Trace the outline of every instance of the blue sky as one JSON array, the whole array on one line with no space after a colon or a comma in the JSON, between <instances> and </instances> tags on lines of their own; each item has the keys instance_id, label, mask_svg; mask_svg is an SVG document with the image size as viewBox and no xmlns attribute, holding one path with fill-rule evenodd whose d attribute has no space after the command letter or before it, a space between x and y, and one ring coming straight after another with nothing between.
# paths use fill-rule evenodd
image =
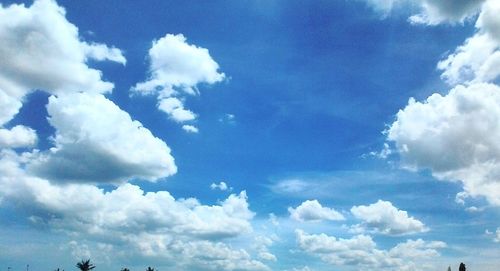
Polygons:
<instances>
[{"instance_id":1,"label":"blue sky","mask_svg":"<svg viewBox=\"0 0 500 271\"><path fill-rule=\"evenodd\" d=\"M492 270L500 268L500 172L500 106L500 35L499 4L493 0L455 1L404 0L280 1L68 1L38 0L33 2L3 1L0 7L0 230L0 269L24 270L29 263L31 270L57 269L73 270L76 262L90 257L99 270L127 267L137 271L153 265L160 270L280 270L284 271L361 270L444 270L465 261L469 270Z\"/></svg>"}]
</instances>

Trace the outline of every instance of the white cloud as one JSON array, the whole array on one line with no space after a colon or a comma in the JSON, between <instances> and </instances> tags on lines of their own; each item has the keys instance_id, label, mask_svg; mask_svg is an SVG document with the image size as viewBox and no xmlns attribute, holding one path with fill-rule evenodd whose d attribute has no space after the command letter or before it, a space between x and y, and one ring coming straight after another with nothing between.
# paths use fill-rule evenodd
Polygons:
<instances>
[{"instance_id":1,"label":"white cloud","mask_svg":"<svg viewBox=\"0 0 500 271\"><path fill-rule=\"evenodd\" d=\"M37 0L29 7L21 5L0 6L0 54L0 90L11 98L20 102L23 96L35 89L40 89L54 93L59 93L81 91L97 93L109 92L114 87L112 83L102 81L100 71L90 68L86 64L87 60L91 58L97 60L110 60L125 64L125 59L118 48L110 48L103 44L84 42L79 36L77 27L66 20L64 9L51 0Z\"/></svg>"},{"instance_id":2,"label":"white cloud","mask_svg":"<svg viewBox=\"0 0 500 271\"><path fill-rule=\"evenodd\" d=\"M219 184L213 183L210 185L210 188L213 190L218 189L222 191L232 190L232 187L230 187L224 182L222 181L218 183Z\"/></svg>"},{"instance_id":3,"label":"white cloud","mask_svg":"<svg viewBox=\"0 0 500 271\"><path fill-rule=\"evenodd\" d=\"M451 90L448 95L433 94L423 102L417 102L412 98L406 107L398 112L396 120L388 130L388 140L394 142L402 160L402 165L410 170L430 169L435 177L441 180L461 181L465 192L471 197L484 196L493 205L500 205L500 144L498 140L500 136L500 87L490 84L474 84L467 87L463 86L458 86Z\"/></svg>"},{"instance_id":4,"label":"white cloud","mask_svg":"<svg viewBox=\"0 0 500 271\"><path fill-rule=\"evenodd\" d=\"M318 222L324 220L346 220L342 214L331 208L324 207L316 200L308 200L303 202L299 206L295 208L289 207L288 209L291 218L298 221L307 222L309 221L314 222Z\"/></svg>"},{"instance_id":5,"label":"white cloud","mask_svg":"<svg viewBox=\"0 0 500 271\"><path fill-rule=\"evenodd\" d=\"M381 270L423 270L422 266L426 259L430 259L439 255L437 249L446 247L445 243L436 241L430 242L426 242L420 239L416 240L408 240L404 243L401 243L389 250L384 250L378 249L376 244L369 235L358 235L348 239L338 238L324 234L308 234L300 230L296 230L296 236L299 247L306 252L310 254L318 257L323 261L330 264L338 266L355 266L361 269L366 268L370 270L376 269Z\"/></svg>"},{"instance_id":6,"label":"white cloud","mask_svg":"<svg viewBox=\"0 0 500 271\"><path fill-rule=\"evenodd\" d=\"M33 90L42 90L56 94L81 91L97 93L110 92L113 88L113 84L102 80L100 71L90 68L86 65L87 59L102 60L109 60L125 64L126 60L119 49L96 43L88 43L82 40L78 33L78 28L65 19L65 10L52 0L37 0L30 6L14 4L5 7L0 4L0 60L0 124L0 130L3 125L12 120L22 106L23 98ZM18 126L10 130L2 129L0 143L1 147L20 147L33 146L36 141L36 133L29 128Z\"/></svg>"},{"instance_id":7,"label":"white cloud","mask_svg":"<svg viewBox=\"0 0 500 271\"><path fill-rule=\"evenodd\" d=\"M477 32L473 36L469 38L451 54L445 59L438 63L438 68L443 71L442 78L451 84L486 82L493 82L500 74L500 18L498 15L500 12L500 2L493 0L487 0L483 6L479 17L476 23Z\"/></svg>"},{"instance_id":8,"label":"white cloud","mask_svg":"<svg viewBox=\"0 0 500 271\"><path fill-rule=\"evenodd\" d=\"M173 120L180 123L193 120L198 116L191 111L185 109L182 101L177 98L171 97L170 98L160 99L158 105L158 109L168 114L169 117Z\"/></svg>"},{"instance_id":9,"label":"white cloud","mask_svg":"<svg viewBox=\"0 0 500 271\"><path fill-rule=\"evenodd\" d=\"M62 185L54 184L44 179L29 175L23 169L25 164L34 158L32 154L18 155L14 152L3 150L0 157L0 197L17 202L19 206L33 213L34 221L44 224L54 230L65 232L80 239L84 239L102 243L105 247L112 246L130 253L167 260L179 265L200 266L195 270L268 270L267 266L251 258L245 250L233 248L222 242L228 238L236 237L252 232L252 227L250 222L254 216L248 205L246 193L233 194L217 205L202 205L195 198L175 199L168 191L146 192L133 184L124 184L108 192L90 184L70 184Z\"/></svg>"},{"instance_id":10,"label":"white cloud","mask_svg":"<svg viewBox=\"0 0 500 271\"><path fill-rule=\"evenodd\" d=\"M7 123L8 122L18 113L20 108L22 107L22 103L20 99L15 97L10 96L6 93L0 88L0 127Z\"/></svg>"},{"instance_id":11,"label":"white cloud","mask_svg":"<svg viewBox=\"0 0 500 271\"><path fill-rule=\"evenodd\" d=\"M372 229L378 233L392 235L401 235L417 233L428 231L428 230L422 222L412 217L408 216L408 212L400 210L393 206L391 202L379 200L375 203L367 206L361 205L352 207L351 212L357 219L361 219L363 221L362 228Z\"/></svg>"},{"instance_id":12,"label":"white cloud","mask_svg":"<svg viewBox=\"0 0 500 271\"><path fill-rule=\"evenodd\" d=\"M196 114L188 110L184 109L184 104L182 99L178 98L179 96L194 95L198 93L197 85L202 84L214 84L221 81L225 78L224 74L219 72L219 66L211 57L207 49L188 44L185 37L181 34L176 35L168 34L154 42L149 52L150 66L150 76L147 81L138 84L132 89L135 93L150 94L157 94L159 99L158 108L166 113L171 118L180 123L196 119Z\"/></svg>"},{"instance_id":13,"label":"white cloud","mask_svg":"<svg viewBox=\"0 0 500 271\"><path fill-rule=\"evenodd\" d=\"M35 145L37 141L37 137L36 132L32 129L28 127L20 125L18 125L10 129L0 129L0 148L13 148L26 147L30 147Z\"/></svg>"},{"instance_id":14,"label":"white cloud","mask_svg":"<svg viewBox=\"0 0 500 271\"><path fill-rule=\"evenodd\" d=\"M258 253L258 257L263 260L268 261L277 261L277 257L269 251L269 247L273 245L274 241L273 239L265 236L257 236L254 241L254 246Z\"/></svg>"},{"instance_id":15,"label":"white cloud","mask_svg":"<svg viewBox=\"0 0 500 271\"><path fill-rule=\"evenodd\" d=\"M132 120L128 113L123 111L111 101L99 94L94 95L81 93L50 97L47 107L50 124L57 130L54 141L55 147L44 153L29 166L30 170L40 176L53 180L65 181L90 182L96 183L103 182L119 183L132 178L140 178L152 181L175 174L177 169L169 148L162 140L153 136L149 130L143 127L140 122Z\"/></svg>"},{"instance_id":16,"label":"white cloud","mask_svg":"<svg viewBox=\"0 0 500 271\"><path fill-rule=\"evenodd\" d=\"M183 124L182 129L189 133L198 133L199 131L200 130L196 127L192 125L184 125Z\"/></svg>"}]
</instances>

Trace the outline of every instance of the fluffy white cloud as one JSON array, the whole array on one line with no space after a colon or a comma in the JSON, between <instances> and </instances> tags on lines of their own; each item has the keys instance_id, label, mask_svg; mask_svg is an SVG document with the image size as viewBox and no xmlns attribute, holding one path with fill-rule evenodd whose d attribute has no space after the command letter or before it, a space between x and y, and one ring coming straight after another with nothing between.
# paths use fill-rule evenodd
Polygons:
<instances>
[{"instance_id":1,"label":"fluffy white cloud","mask_svg":"<svg viewBox=\"0 0 500 271\"><path fill-rule=\"evenodd\" d=\"M288 209L291 218L300 221L307 221L318 222L324 220L345 220L344 216L340 213L333 209L332 208L324 207L316 200L308 200L303 202L299 206L295 208L289 207Z\"/></svg>"},{"instance_id":2,"label":"fluffy white cloud","mask_svg":"<svg viewBox=\"0 0 500 271\"><path fill-rule=\"evenodd\" d=\"M466 83L489 82L494 81L500 74L500 15L500 1L489 0L483 5L481 13L476 23L477 32L473 36L469 38L451 54L445 59L438 63L438 68L443 71L442 78L451 84Z\"/></svg>"},{"instance_id":3,"label":"fluffy white cloud","mask_svg":"<svg viewBox=\"0 0 500 271\"><path fill-rule=\"evenodd\" d=\"M55 93L62 93L70 91L82 91L98 93L111 91L113 87L112 83L102 81L100 71L89 68L86 64L87 60L91 58L97 60L110 60L125 64L125 59L119 49L110 48L103 44L85 42L81 40L78 34L78 28L65 19L65 10L52 0L37 0L29 7L14 4L6 7L0 6L0 53L0 90L11 98L20 102L23 96L33 89L40 89Z\"/></svg>"},{"instance_id":4,"label":"fluffy white cloud","mask_svg":"<svg viewBox=\"0 0 500 271\"><path fill-rule=\"evenodd\" d=\"M221 81L225 78L224 74L219 72L219 66L212 58L207 49L188 44L185 37L181 34L176 35L169 34L154 42L152 47L149 51L150 67L150 76L148 80L138 84L132 89L135 93L150 94L157 94L159 100L158 109L165 112L169 117L178 122L184 122L196 119L196 114L184 108L183 100L177 97L188 95L194 95L198 93L197 86L200 84L213 84Z\"/></svg>"},{"instance_id":5,"label":"fluffy white cloud","mask_svg":"<svg viewBox=\"0 0 500 271\"><path fill-rule=\"evenodd\" d=\"M363 205L351 207L351 212L357 219L361 219L363 223L361 227L373 230L378 233L392 235L401 235L417 233L428 231L428 230L422 222L412 217L408 216L408 212L400 210L393 206L391 202L379 200L375 203L365 206Z\"/></svg>"},{"instance_id":6,"label":"fluffy white cloud","mask_svg":"<svg viewBox=\"0 0 500 271\"><path fill-rule=\"evenodd\" d=\"M196 114L189 110L186 110L182 101L177 98L170 97L163 99L159 100L158 104L158 108L163 111L167 113L171 119L175 121L180 123L196 119Z\"/></svg>"},{"instance_id":7,"label":"fluffy white cloud","mask_svg":"<svg viewBox=\"0 0 500 271\"><path fill-rule=\"evenodd\" d=\"M69 92L85 91L97 93L108 92L113 89L113 84L102 80L100 71L90 68L86 65L87 59L102 60L109 60L125 64L126 60L119 49L96 43L89 43L82 41L78 34L78 28L65 19L65 10L52 0L37 0L29 7L15 4L4 7L0 4L0 60L0 114L0 147L26 147L33 146L36 142L36 134L32 129L22 126L17 126L12 129L1 129L1 127L11 120L18 112L22 105L23 98L32 91L38 89L58 94Z\"/></svg>"},{"instance_id":8,"label":"fluffy white cloud","mask_svg":"<svg viewBox=\"0 0 500 271\"><path fill-rule=\"evenodd\" d=\"M249 208L246 193L233 194L216 206L202 205L194 198L176 199L166 191L145 192L137 186L130 184L124 184L108 192L88 184L74 184L58 185L41 178L30 175L23 170L26 163L35 156L29 153L20 156L12 151L3 150L0 157L0 197L17 202L19 206L33 212L32 221L44 224L52 229L67 232L71 235L128 250L132 250L140 255L164 259L180 265L200 265L196 270L269 270L262 262L253 260L245 250L233 248L222 241L227 238L236 237L252 231L251 220L255 215Z\"/></svg>"},{"instance_id":9,"label":"fluffy white cloud","mask_svg":"<svg viewBox=\"0 0 500 271\"><path fill-rule=\"evenodd\" d=\"M497 227L496 233L496 237L494 239L495 242L500 243L500 226L498 229Z\"/></svg>"},{"instance_id":10,"label":"fluffy white cloud","mask_svg":"<svg viewBox=\"0 0 500 271\"><path fill-rule=\"evenodd\" d=\"M423 102L417 102L411 98L407 107L398 112L396 121L388 129L388 140L393 141L401 157L403 166L412 170L425 169L430 169L435 177L442 180L462 181L464 190L468 196L484 196L491 204L500 205L500 143L498 139L500 135L500 87L490 84L474 84L467 87L458 85L445 96L438 94L433 94Z\"/></svg>"},{"instance_id":11,"label":"fluffy white cloud","mask_svg":"<svg viewBox=\"0 0 500 271\"><path fill-rule=\"evenodd\" d=\"M204 83L211 84L219 82L223 80L225 75L218 72L219 66L212 58L207 49L188 44L185 37L181 34L176 35L168 34L157 41L153 41L153 47L149 50L150 66L150 77L148 81L136 85L135 91L148 92L155 92L159 89L169 92L174 88L191 94L196 93L195 88L197 84Z\"/></svg>"},{"instance_id":12,"label":"fluffy white cloud","mask_svg":"<svg viewBox=\"0 0 500 271\"><path fill-rule=\"evenodd\" d=\"M149 130L143 127L140 122L132 120L128 113L123 111L111 101L99 94L94 95L81 93L70 94L50 97L47 107L50 123L57 131L54 139L55 147L46 153L42 153L39 158L31 163L30 170L38 175L51 180L67 181L100 182L122 182L132 178L140 178L153 181L176 173L176 166L168 146L161 140L153 136Z\"/></svg>"},{"instance_id":13,"label":"fluffy white cloud","mask_svg":"<svg viewBox=\"0 0 500 271\"><path fill-rule=\"evenodd\" d=\"M32 129L28 127L20 125L18 125L10 129L0 129L0 148L6 148L6 147L10 148L27 147L34 146L37 141L37 137L36 132Z\"/></svg>"},{"instance_id":14,"label":"fluffy white cloud","mask_svg":"<svg viewBox=\"0 0 500 271\"><path fill-rule=\"evenodd\" d=\"M300 230L296 230L296 236L299 247L306 252L310 254L318 257L323 261L330 264L338 266L355 266L359 268L386 270L422 270L423 263L426 259L438 256L439 254L437 250L446 246L444 242L426 242L420 239L416 240L409 240L404 243L401 243L389 250L384 250L378 249L376 244L369 235L358 235L348 239L338 238L324 234L308 234Z\"/></svg>"}]
</instances>

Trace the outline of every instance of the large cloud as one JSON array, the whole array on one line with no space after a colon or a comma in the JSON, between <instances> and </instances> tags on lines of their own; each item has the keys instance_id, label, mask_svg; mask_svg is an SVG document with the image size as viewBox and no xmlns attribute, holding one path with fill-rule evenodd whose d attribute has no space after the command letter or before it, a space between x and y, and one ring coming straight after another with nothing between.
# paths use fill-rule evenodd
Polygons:
<instances>
[{"instance_id":1,"label":"large cloud","mask_svg":"<svg viewBox=\"0 0 500 271\"><path fill-rule=\"evenodd\" d=\"M255 215L249 208L246 193L233 194L216 206L204 205L194 198L176 199L167 191L145 192L137 186L129 184L122 185L113 190L106 192L93 185L85 184L69 184L63 185L53 184L45 179L27 174L22 167L36 156L32 154L17 155L14 151L3 150L0 156L0 198L15 202L17 206L32 213L31 221L47 226L52 229L66 232L75 238L91 240L120 249L134 252L139 255L167 260L176 265L195 265L197 270L269 270L265 265L252 259L244 249L234 249L223 241L228 238L236 237L252 231L251 220Z\"/></svg>"},{"instance_id":2,"label":"large cloud","mask_svg":"<svg viewBox=\"0 0 500 271\"><path fill-rule=\"evenodd\" d=\"M376 244L370 236L364 235L358 235L348 239L338 238L324 234L308 234L301 230L296 230L297 243L302 250L310 254L318 257L325 262L337 266L355 266L360 269L375 270L425 270L425 260L439 255L437 249L446 247L446 243L435 241L431 242L427 242L420 239L416 240L408 240L395 246L389 250L384 250L378 249Z\"/></svg>"},{"instance_id":3,"label":"large cloud","mask_svg":"<svg viewBox=\"0 0 500 271\"><path fill-rule=\"evenodd\" d=\"M207 49L188 44L185 37L181 34L176 35L168 34L153 43L152 47L149 51L150 67L150 76L148 80L138 84L133 88L133 92L145 94L154 94L158 95L158 108L167 114L172 119L177 122L186 122L196 119L196 114L184 108L184 103L182 97L189 95L194 95L198 93L197 86L200 84L213 84L221 81L225 78L224 74L219 72L219 66L212 58Z\"/></svg>"},{"instance_id":4,"label":"large cloud","mask_svg":"<svg viewBox=\"0 0 500 271\"><path fill-rule=\"evenodd\" d=\"M391 202L380 200L373 204L365 206L355 206L351 208L351 213L357 218L363 221L362 227L365 227L370 230L371 229L378 233L393 235L400 235L424 232L428 230L422 222L412 217L408 216L408 212L400 210L393 206Z\"/></svg>"},{"instance_id":5,"label":"large cloud","mask_svg":"<svg viewBox=\"0 0 500 271\"><path fill-rule=\"evenodd\" d=\"M303 202L299 206L295 208L289 207L288 209L291 218L300 221L311 221L316 222L324 220L345 220L344 216L340 213L333 209L327 207L323 207L317 200L308 200Z\"/></svg>"},{"instance_id":6,"label":"large cloud","mask_svg":"<svg viewBox=\"0 0 500 271\"><path fill-rule=\"evenodd\" d=\"M467 87L463 86L458 86L451 90L447 95L433 94L423 102L417 102L412 98L406 107L398 112L396 121L388 129L388 140L393 141L402 159L402 165L412 170L425 169L430 169L435 177L442 180L454 180L462 182L465 192L470 196L484 196L491 204L500 205L500 140L500 87L490 84L474 84Z\"/></svg>"},{"instance_id":7,"label":"large cloud","mask_svg":"<svg viewBox=\"0 0 500 271\"><path fill-rule=\"evenodd\" d=\"M143 127L140 122L132 120L128 113L123 111L111 101L99 94L76 93L50 97L47 109L50 116L49 122L57 130L54 140L55 146L47 153L42 153L38 159L31 164L29 168L38 175L51 180L65 181L102 182L122 182L132 178L140 178L153 181L174 174L177 170L169 148L162 140L153 136L149 130Z\"/></svg>"},{"instance_id":8,"label":"large cloud","mask_svg":"<svg viewBox=\"0 0 500 271\"><path fill-rule=\"evenodd\" d=\"M85 62L90 58L97 60L110 60L125 64L126 60L118 49L106 47L106 45L81 41L78 32L78 28L66 20L64 9L51 0L36 0L30 8L23 5L13 5L5 7L0 7L0 38L2 42L0 46L0 88L10 96L18 98L24 96L29 91L35 89L41 89L57 93L72 91L82 91L99 93L111 91L114 84L102 81L100 71L88 67Z\"/></svg>"},{"instance_id":9,"label":"large cloud","mask_svg":"<svg viewBox=\"0 0 500 271\"><path fill-rule=\"evenodd\" d=\"M29 7L22 5L0 6L0 73L0 127L12 119L18 112L22 105L23 97L31 91L39 89L58 94L63 93L81 91L97 93L110 92L113 88L113 84L102 80L100 71L90 68L86 65L87 59L102 60L109 60L125 64L126 60L119 49L110 48L103 44L85 42L81 40L78 34L78 28L66 20L64 9L51 0L37 0ZM13 142L14 145L5 147L16 147L19 142Z\"/></svg>"}]
</instances>

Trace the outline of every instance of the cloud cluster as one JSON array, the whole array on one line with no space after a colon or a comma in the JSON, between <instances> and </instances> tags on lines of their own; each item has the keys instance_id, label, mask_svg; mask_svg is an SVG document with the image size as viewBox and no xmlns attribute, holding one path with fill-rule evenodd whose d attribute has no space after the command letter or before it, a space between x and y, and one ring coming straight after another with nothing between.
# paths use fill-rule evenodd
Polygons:
<instances>
[{"instance_id":1,"label":"cloud cluster","mask_svg":"<svg viewBox=\"0 0 500 271\"><path fill-rule=\"evenodd\" d=\"M358 235L348 239L338 238L324 234L308 234L301 230L296 230L296 236L297 242L300 248L307 253L318 257L323 261L332 265L345 265L372 270L376 269L381 270L410 270L415 271L424 269L425 260L439 256L438 250L447 247L445 243L437 241L427 242L420 239L407 241L399 244L389 250L378 249L376 244L370 236L364 235Z\"/></svg>"},{"instance_id":2,"label":"cloud cluster","mask_svg":"<svg viewBox=\"0 0 500 271\"><path fill-rule=\"evenodd\" d=\"M317 200L309 200L302 202L299 206L295 208L289 207L288 210L292 219L303 222L318 222L324 220L330 220L334 221L339 220L345 220L344 216L340 213L333 209L327 207L323 207Z\"/></svg>"},{"instance_id":3,"label":"cloud cluster","mask_svg":"<svg viewBox=\"0 0 500 271\"><path fill-rule=\"evenodd\" d=\"M161 140L152 135L150 131L142 126L140 122L132 120L128 113L123 111L111 101L99 94L74 93L50 97L47 109L49 116L49 122L56 130L54 141L55 147L46 153L42 153L39 158L32 162L29 167L31 171L42 177L58 181L92 182L97 183L101 182L116 183L123 182L133 178L139 178L153 181L176 173L177 169L169 147Z\"/></svg>"},{"instance_id":4,"label":"cloud cluster","mask_svg":"<svg viewBox=\"0 0 500 271\"><path fill-rule=\"evenodd\" d=\"M408 105L397 114L396 120L390 127L388 131L388 139L394 142L401 157L403 166L410 169L430 169L436 178L444 180L456 180L462 182L466 193L470 196L484 196L491 204L500 205L500 173L499 169L500 153L500 144L498 140L500 136L500 87L492 84L476 84L469 86L457 86L446 95L434 94L421 103L411 99Z\"/></svg>"},{"instance_id":5,"label":"cloud cluster","mask_svg":"<svg viewBox=\"0 0 500 271\"><path fill-rule=\"evenodd\" d=\"M123 255L123 251L136 255L161 259L174 265L174 270L270 270L265 264L252 258L251 254L243 249L229 245L227 241L253 232L251 222L255 214L250 210L246 193L232 194L216 205L203 205L196 198L176 199L168 191L148 192L127 182L138 179L156 181L176 173L177 169L169 146L103 95L112 91L113 84L102 79L101 71L91 68L87 64L88 60L117 62L124 65L127 61L119 49L98 43L85 41L79 34L76 26L67 21L65 10L52 0L35 0L31 6L19 5L0 6L0 115L0 204L13 201L16 207L29 214L31 223L67 234L82 241L68 243L66 247L79 256L90 256L91 243L97 243L97 250L107 255ZM168 35L155 43L150 51L151 77L149 81L137 86L135 90L155 92L159 97L159 107L180 122L194 120L197 116L185 108L181 94L195 94L197 85L201 83L211 84L223 80L224 74L217 72L218 66L211 58L206 49L187 44L183 35ZM7 126L23 105L24 98L34 90L42 90L50 95L47 106L49 124L55 128L55 134L49 138L54 146L47 150L36 150L37 132L23 125ZM197 132L197 128L186 124L183 128L190 132ZM106 191L97 185L113 183ZM29 148L22 153L12 148Z\"/></svg>"},{"instance_id":6,"label":"cloud cluster","mask_svg":"<svg viewBox=\"0 0 500 271\"><path fill-rule=\"evenodd\" d=\"M356 218L362 220L363 224L357 226L379 233L390 235L402 235L425 232L428 230L422 222L412 217L410 217L406 211L400 210L393 206L391 202L379 200L375 203L365 206L364 205L351 207L351 212Z\"/></svg>"},{"instance_id":7,"label":"cloud cluster","mask_svg":"<svg viewBox=\"0 0 500 271\"><path fill-rule=\"evenodd\" d=\"M187 95L196 95L198 92L197 86L200 84L214 84L222 81L225 77L224 73L219 72L219 66L211 57L208 50L188 43L182 34L173 35L168 34L158 40L154 41L149 51L150 69L150 74L148 80L137 84L132 90L135 93L158 95L158 109L164 112L173 120L177 122L182 123L195 120L197 115L184 107L184 100ZM190 133L194 129L184 129Z\"/></svg>"},{"instance_id":8,"label":"cloud cluster","mask_svg":"<svg viewBox=\"0 0 500 271\"><path fill-rule=\"evenodd\" d=\"M232 194L218 205L210 206L201 204L194 198L176 199L166 191L150 192L146 193L140 187L130 184L124 184L108 192L90 184L68 184L63 186L52 183L45 179L30 175L24 171L24 165L32 159L32 154L17 155L14 151L3 150L0 159L0 170L3 174L0 178L0 197L17 202L24 208L33 212L32 221L45 224L54 229L64 231L77 236L115 245L133 247L138 254L155 257L170 257L175 254L195 258L198 254L200 261L209 261L210 257L214 257L215 270L238 270L240 264L249 266L241 270L266 270L265 265L251 259L244 250L233 250L221 241L227 238L235 237L252 231L251 220L255 214L249 209L246 193Z\"/></svg>"}]
</instances>

